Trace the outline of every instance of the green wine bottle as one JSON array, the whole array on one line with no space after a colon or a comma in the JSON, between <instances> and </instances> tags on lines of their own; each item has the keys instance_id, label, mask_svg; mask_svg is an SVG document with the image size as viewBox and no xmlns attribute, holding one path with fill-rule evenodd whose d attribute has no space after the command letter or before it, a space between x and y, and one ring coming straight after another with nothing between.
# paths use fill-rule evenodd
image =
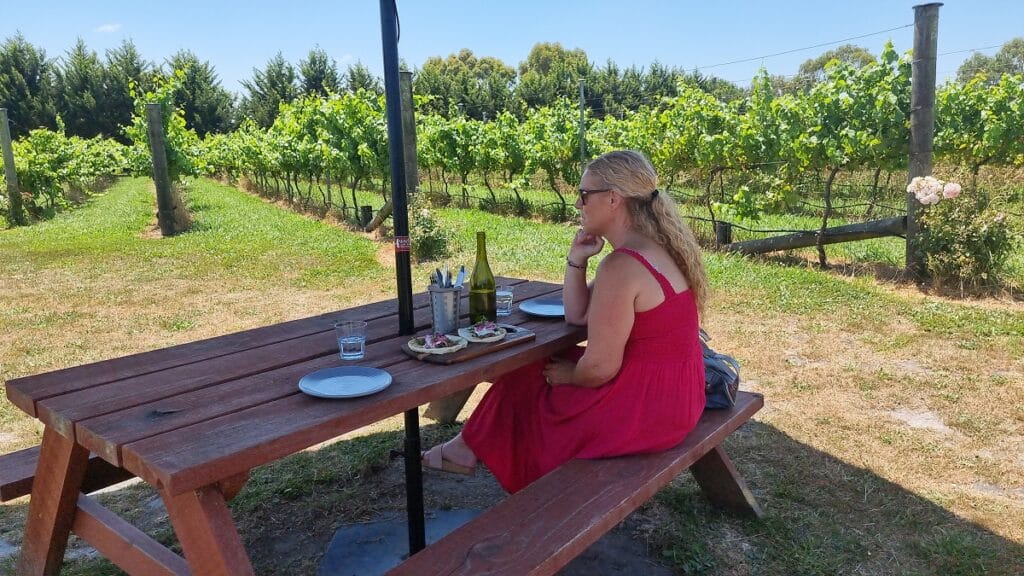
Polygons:
<instances>
[{"instance_id":1,"label":"green wine bottle","mask_svg":"<svg viewBox=\"0 0 1024 576\"><path fill-rule=\"evenodd\" d=\"M487 260L485 232L477 232L477 251L475 263L470 281L469 306L470 323L474 324L485 320L494 322L497 318L496 297L496 282Z\"/></svg>"}]
</instances>

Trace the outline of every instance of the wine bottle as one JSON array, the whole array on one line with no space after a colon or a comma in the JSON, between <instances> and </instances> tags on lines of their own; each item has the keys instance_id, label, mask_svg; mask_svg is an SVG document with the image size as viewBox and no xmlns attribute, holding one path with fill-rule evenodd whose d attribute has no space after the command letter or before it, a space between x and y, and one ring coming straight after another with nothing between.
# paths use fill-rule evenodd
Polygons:
<instances>
[{"instance_id":1,"label":"wine bottle","mask_svg":"<svg viewBox=\"0 0 1024 576\"><path fill-rule=\"evenodd\" d=\"M485 232L477 232L477 251L475 263L470 280L469 309L470 323L474 324L485 320L494 322L497 318L496 297L496 281L487 261Z\"/></svg>"}]
</instances>

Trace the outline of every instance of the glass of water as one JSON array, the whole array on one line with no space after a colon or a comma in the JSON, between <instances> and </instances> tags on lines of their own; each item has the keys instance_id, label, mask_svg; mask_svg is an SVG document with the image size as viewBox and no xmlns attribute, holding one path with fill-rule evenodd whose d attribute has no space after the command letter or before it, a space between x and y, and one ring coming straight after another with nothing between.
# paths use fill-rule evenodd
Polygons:
<instances>
[{"instance_id":1,"label":"glass of water","mask_svg":"<svg viewBox=\"0 0 1024 576\"><path fill-rule=\"evenodd\" d=\"M342 321L334 324L335 333L339 349L340 356L342 360L359 360L365 357L365 346L367 322L363 321Z\"/></svg>"},{"instance_id":2,"label":"glass of water","mask_svg":"<svg viewBox=\"0 0 1024 576\"><path fill-rule=\"evenodd\" d=\"M496 289L496 304L497 316L508 316L512 314L513 292L513 287L509 285L499 285Z\"/></svg>"}]
</instances>

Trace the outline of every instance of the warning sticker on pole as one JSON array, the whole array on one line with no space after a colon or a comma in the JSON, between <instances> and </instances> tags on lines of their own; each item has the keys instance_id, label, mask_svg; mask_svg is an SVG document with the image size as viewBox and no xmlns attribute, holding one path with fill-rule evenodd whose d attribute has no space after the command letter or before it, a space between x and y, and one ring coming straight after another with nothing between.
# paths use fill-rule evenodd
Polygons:
<instances>
[{"instance_id":1,"label":"warning sticker on pole","mask_svg":"<svg viewBox=\"0 0 1024 576\"><path fill-rule=\"evenodd\" d=\"M394 241L395 245L395 252L398 253L406 252L406 253L410 251L410 240L408 236L396 236Z\"/></svg>"}]
</instances>

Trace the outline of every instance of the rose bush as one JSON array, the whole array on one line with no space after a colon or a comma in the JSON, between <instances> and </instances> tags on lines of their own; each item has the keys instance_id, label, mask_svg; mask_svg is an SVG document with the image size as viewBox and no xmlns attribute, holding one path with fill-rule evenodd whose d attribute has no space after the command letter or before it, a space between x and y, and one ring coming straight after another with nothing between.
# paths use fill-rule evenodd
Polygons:
<instances>
[{"instance_id":1,"label":"rose bush","mask_svg":"<svg viewBox=\"0 0 1024 576\"><path fill-rule=\"evenodd\" d=\"M450 255L452 240L451 233L438 223L432 210L426 207L421 192L413 195L409 210L410 232L412 255L416 262L422 262L442 259Z\"/></svg>"},{"instance_id":2,"label":"rose bush","mask_svg":"<svg viewBox=\"0 0 1024 576\"><path fill-rule=\"evenodd\" d=\"M968 287L976 288L995 284L1020 237L1009 227L1005 214L992 208L989 197L976 191L963 195L961 186L954 182L944 182L931 176L913 178L907 188L925 208L921 215L921 246L926 258L927 269L931 276L939 282L957 282L961 288Z\"/></svg>"}]
</instances>

